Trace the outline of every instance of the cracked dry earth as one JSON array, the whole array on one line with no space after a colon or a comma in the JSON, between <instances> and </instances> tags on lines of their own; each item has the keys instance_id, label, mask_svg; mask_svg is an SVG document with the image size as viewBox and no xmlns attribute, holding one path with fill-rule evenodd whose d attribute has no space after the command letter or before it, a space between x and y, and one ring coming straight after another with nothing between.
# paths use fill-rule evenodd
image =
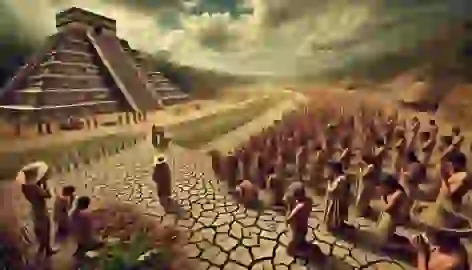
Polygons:
<instances>
[{"instance_id":1,"label":"cracked dry earth","mask_svg":"<svg viewBox=\"0 0 472 270\"><path fill-rule=\"evenodd\" d=\"M181 206L180 210L174 214L166 214L154 195L155 186L151 179L154 150L149 142L144 142L117 155L83 168L79 171L56 177L59 184L73 184L77 186L78 194L87 194L96 200L104 200L115 197L120 201L133 203L142 207L146 214L158 218L163 224L182 227L188 231L189 243L185 248L189 256L199 265L199 269L221 269L228 270L251 269L406 269L395 265L394 261L384 257L380 257L357 247L353 244L337 239L323 230L320 225L322 217L323 204L319 202L314 204L310 221L309 240L317 243L324 254L329 256L328 265L311 265L305 260L291 257L285 252L290 237L283 215L271 210L257 212L238 205L228 193L224 183L215 179L211 171L209 158L200 152L186 150L172 145L167 152L173 173L174 185L173 196ZM385 261L383 267L369 266L370 263L380 259Z\"/></svg>"}]
</instances>

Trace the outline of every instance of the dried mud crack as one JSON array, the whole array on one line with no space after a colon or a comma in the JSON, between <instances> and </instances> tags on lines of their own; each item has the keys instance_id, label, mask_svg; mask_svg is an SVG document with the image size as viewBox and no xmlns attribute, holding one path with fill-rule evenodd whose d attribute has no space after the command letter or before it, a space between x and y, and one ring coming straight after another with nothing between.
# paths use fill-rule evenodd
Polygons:
<instances>
[{"instance_id":1,"label":"dried mud crack","mask_svg":"<svg viewBox=\"0 0 472 270\"><path fill-rule=\"evenodd\" d=\"M289 256L285 250L290 238L284 215L270 209L259 211L249 209L237 204L227 190L225 183L217 180L211 171L209 158L200 152L186 150L173 145L168 151L169 162L173 170L174 187L172 196L180 205L180 210L174 213L166 213L157 200L154 190L155 186L151 179L153 150L149 142L144 142L131 149L127 150L107 160L85 167L79 172L57 176L57 182L62 185L67 184L76 184L79 193L89 195L98 200L113 198L142 207L146 214L155 217L164 225L177 226L187 231L189 240L185 250L189 257L202 269L228 269L232 270L243 269L329 269L321 265L311 264L305 260ZM352 243L339 239L323 230L321 225L323 206L321 202L315 202L310 220L309 240L317 244L323 253L346 267L341 269L375 269L375 262L386 262L394 266L394 260L363 250Z\"/></svg>"}]
</instances>

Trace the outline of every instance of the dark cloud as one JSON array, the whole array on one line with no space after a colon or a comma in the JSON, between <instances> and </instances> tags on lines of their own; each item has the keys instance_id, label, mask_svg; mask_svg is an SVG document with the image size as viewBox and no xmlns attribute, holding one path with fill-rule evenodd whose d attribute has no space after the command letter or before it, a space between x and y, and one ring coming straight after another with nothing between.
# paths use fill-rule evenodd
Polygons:
<instances>
[{"instance_id":1,"label":"dark cloud","mask_svg":"<svg viewBox=\"0 0 472 270\"><path fill-rule=\"evenodd\" d=\"M180 39L168 48L174 59L192 64L197 63L203 66L221 68L231 72L274 72L294 75L309 74L344 73L357 70L382 70L378 67L390 62L399 69L403 64L412 65L418 60L406 61L422 51L423 45L439 35L460 42L459 36L449 37L448 29L468 18L472 11L472 0L329 0L132 0L91 0L82 2L79 6L98 12L106 10L106 5L116 6L119 14L129 14L116 19L126 28L122 33L124 37L148 50L157 49L174 35ZM0 4L0 69L11 70L21 55L26 55L37 47L37 38L24 27L30 23L27 16L19 17L17 10L12 10L14 0L2 0ZM67 7L73 0L43 0L55 7ZM141 21L130 21L141 14L149 18L140 29ZM246 1L253 2L250 6L241 5ZM179 34L172 33L178 27ZM178 50L190 50L183 54ZM194 20L184 22L193 16ZM229 13L226 17L220 13Z\"/></svg>"}]
</instances>

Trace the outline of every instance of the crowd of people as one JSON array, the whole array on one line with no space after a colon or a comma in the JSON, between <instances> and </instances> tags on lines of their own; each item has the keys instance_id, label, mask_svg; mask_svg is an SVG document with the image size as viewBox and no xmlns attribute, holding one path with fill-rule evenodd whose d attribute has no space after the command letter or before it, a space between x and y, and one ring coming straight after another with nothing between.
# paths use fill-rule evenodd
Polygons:
<instances>
[{"instance_id":1,"label":"crowd of people","mask_svg":"<svg viewBox=\"0 0 472 270\"><path fill-rule=\"evenodd\" d=\"M16 181L20 183L22 192L24 196L31 206L31 216L33 223L33 231L38 247L36 257L37 260L50 257L59 251L58 247L63 244L68 240L74 240L77 246L74 256L78 259L84 258L86 252L96 249L104 245L95 235L91 214L88 209L91 202L90 198L86 196L75 197L75 186L64 186L60 191L56 192L49 187L50 169L46 163L42 162L34 162L21 169L16 177ZM52 217L48 210L48 200L53 199Z\"/></svg>"},{"instance_id":2,"label":"crowd of people","mask_svg":"<svg viewBox=\"0 0 472 270\"><path fill-rule=\"evenodd\" d=\"M225 182L241 203L251 207L259 207L261 203L261 193L270 194L270 204L277 209L286 211L292 238L288 251L293 254L304 251L307 243L306 239L313 200L322 195L325 201L323 220L326 229L334 234L353 229L349 222L355 217L376 219L375 227L370 229L380 248L386 248L396 241L397 227L415 225L421 233L412 237L408 243L416 252L417 269L469 269L467 252L460 238L472 236L472 227L469 218L462 213L463 198L472 188L472 180L467 170L468 159L462 151L464 138L459 128L453 128L449 135L441 135L439 127L433 119L424 124L416 117L409 119L400 116L398 112L391 112L360 106L350 112L333 108L313 109L306 107L302 110L289 113L236 149L225 154L211 150L212 166L216 176ZM21 183L24 196L31 205L34 231L38 244L38 255L49 257L56 252L51 235L53 224L56 229L55 241L57 245L72 235L77 245L76 256L84 256L87 251L98 248L104 244L95 237L89 210L90 198L85 196L76 198L74 186L64 186L60 192L53 192L48 185L50 170L45 162L35 162L25 167L18 173L17 181ZM171 190L171 176L170 169L163 155L155 156L153 178L157 185L158 197L164 206L170 204ZM153 126L152 135L154 147L160 148L160 138L164 136L162 131ZM51 220L46 201L54 197L53 216Z\"/></svg>"},{"instance_id":3,"label":"crowd of people","mask_svg":"<svg viewBox=\"0 0 472 270\"><path fill-rule=\"evenodd\" d=\"M249 206L261 204L261 194L270 194L273 207L286 210L287 222L292 232L292 240L288 251L294 253L303 252L313 199L323 195L325 203L323 221L327 230L333 233L342 233L352 227L349 223L350 219L359 217L376 219L375 227L370 229L379 248L386 249L397 240L396 230L400 226L414 226L421 233L405 241L416 254L417 269L469 269L467 253L460 239L472 235L471 221L461 212L463 198L472 188L472 181L467 170L467 156L461 151L464 139L459 128L455 127L446 135L440 135L440 128L433 119L424 124L416 117L401 116L397 111L388 112L381 109L374 109L361 105L350 112L337 108L312 109L306 107L302 110L291 112L229 153L221 153L215 150L210 152L213 170L218 178L225 181L241 203Z\"/></svg>"}]
</instances>

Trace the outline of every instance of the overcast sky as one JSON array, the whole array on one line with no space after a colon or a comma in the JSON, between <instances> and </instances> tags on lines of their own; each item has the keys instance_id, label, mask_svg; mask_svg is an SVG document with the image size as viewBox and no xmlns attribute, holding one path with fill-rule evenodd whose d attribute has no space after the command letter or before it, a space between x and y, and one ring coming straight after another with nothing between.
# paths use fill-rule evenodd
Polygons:
<instances>
[{"instance_id":1,"label":"overcast sky","mask_svg":"<svg viewBox=\"0 0 472 270\"><path fill-rule=\"evenodd\" d=\"M367 61L400 50L407 50L436 34L444 25L456 23L472 13L470 0L195 0L0 0L0 20L1 30L25 40L37 40L55 32L54 13L72 6L81 7L117 20L119 35L128 40L133 47L152 53L162 50L168 50L173 60L191 66L215 69L235 73L286 75L314 74L329 69L336 69L355 61Z\"/></svg>"}]
</instances>

